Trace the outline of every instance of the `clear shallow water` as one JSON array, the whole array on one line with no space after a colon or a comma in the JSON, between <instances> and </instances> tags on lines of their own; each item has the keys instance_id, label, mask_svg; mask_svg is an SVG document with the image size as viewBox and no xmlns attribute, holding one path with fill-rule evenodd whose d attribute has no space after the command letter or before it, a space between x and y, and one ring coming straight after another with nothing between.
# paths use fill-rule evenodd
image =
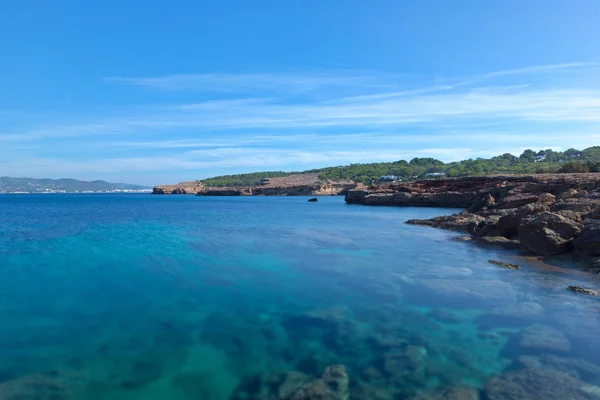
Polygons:
<instances>
[{"instance_id":1,"label":"clear shallow water","mask_svg":"<svg viewBox=\"0 0 600 400\"><path fill-rule=\"evenodd\" d=\"M590 275L518 257L513 253L452 241L456 233L404 224L409 218L423 218L450 213L448 209L364 207L344 204L342 197L321 198L317 204L306 203L306 198L240 197L224 198L136 195L0 195L0 381L25 387L41 373L59 383L53 398L99 399L228 399L242 394L234 388L255 375L294 370L318 377L329 364L345 364L356 396L368 389L385 391L384 398L407 398L417 392L466 385L482 388L489 377L524 366L524 356L559 357L586 364L589 371L577 373L580 380L600 386L600 377L590 365L600 365L600 346L598 342L600 303L594 298L574 295L564 290L572 283L591 288L598 284ZM491 258L521 264L521 271L505 270L486 261Z\"/></svg>"}]
</instances>

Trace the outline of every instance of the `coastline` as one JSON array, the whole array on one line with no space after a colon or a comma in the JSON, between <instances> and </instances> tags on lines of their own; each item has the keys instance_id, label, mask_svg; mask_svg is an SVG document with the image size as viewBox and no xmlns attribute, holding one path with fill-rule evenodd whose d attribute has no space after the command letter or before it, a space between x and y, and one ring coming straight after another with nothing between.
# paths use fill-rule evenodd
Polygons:
<instances>
[{"instance_id":1,"label":"coastline","mask_svg":"<svg viewBox=\"0 0 600 400\"><path fill-rule=\"evenodd\" d=\"M298 174L275 178L267 178L256 184L244 186L206 186L200 181L193 181L183 182L173 185L160 185L153 188L152 194L193 194L199 196L328 196L345 195L349 190L362 189L367 187L354 181L327 181L319 179L319 174L315 173L313 174Z\"/></svg>"},{"instance_id":2,"label":"coastline","mask_svg":"<svg viewBox=\"0 0 600 400\"><path fill-rule=\"evenodd\" d=\"M455 208L464 208L463 212L426 219L413 219L405 222L412 224L452 230L469 236L458 237L485 245L496 246L511 250L521 250L524 256L567 257L580 264L583 269L600 273L600 174L582 174L496 175L490 176L440 179L392 184L347 192L345 199L347 203L377 206L409 206Z\"/></svg>"}]
</instances>

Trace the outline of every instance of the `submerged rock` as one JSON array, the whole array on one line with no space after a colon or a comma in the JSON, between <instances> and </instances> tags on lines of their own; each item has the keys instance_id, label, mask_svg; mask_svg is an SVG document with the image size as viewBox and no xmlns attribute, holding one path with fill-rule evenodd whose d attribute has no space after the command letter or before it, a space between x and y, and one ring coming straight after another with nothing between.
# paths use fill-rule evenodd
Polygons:
<instances>
[{"instance_id":1,"label":"submerged rock","mask_svg":"<svg viewBox=\"0 0 600 400\"><path fill-rule=\"evenodd\" d=\"M478 238L478 243L486 245L490 245L497 246L510 250L517 250L521 248L521 243L517 240L512 240L502 236L487 236Z\"/></svg>"},{"instance_id":2,"label":"submerged rock","mask_svg":"<svg viewBox=\"0 0 600 400\"><path fill-rule=\"evenodd\" d=\"M566 289L573 292L588 295L592 296L596 296L599 294L595 291L590 289L583 288L578 286L570 286Z\"/></svg>"},{"instance_id":3,"label":"submerged rock","mask_svg":"<svg viewBox=\"0 0 600 400\"><path fill-rule=\"evenodd\" d=\"M492 264L493 264L509 269L515 270L519 270L519 265L515 264L508 263L490 259L490 260L487 261Z\"/></svg>"},{"instance_id":4,"label":"submerged rock","mask_svg":"<svg viewBox=\"0 0 600 400\"><path fill-rule=\"evenodd\" d=\"M305 385L294 394L289 400L349 400L349 379L345 367L342 365L336 365L327 367L321 379L315 380Z\"/></svg>"},{"instance_id":5,"label":"submerged rock","mask_svg":"<svg viewBox=\"0 0 600 400\"><path fill-rule=\"evenodd\" d=\"M29 375L16 379L7 381L0 383L0 400L69 400L75 397L80 390L85 386L85 380L80 376L61 373L46 373Z\"/></svg>"},{"instance_id":6,"label":"submerged rock","mask_svg":"<svg viewBox=\"0 0 600 400\"><path fill-rule=\"evenodd\" d=\"M560 331L545 325L536 324L526 328L523 330L519 344L521 350L533 352L541 351L556 352L567 352L571 349L571 345L569 341Z\"/></svg>"},{"instance_id":7,"label":"submerged rock","mask_svg":"<svg viewBox=\"0 0 600 400\"><path fill-rule=\"evenodd\" d=\"M543 368L536 368L507 373L488 380L485 384L486 395L488 400L585 400L600 399L598 395L594 393L593 388L584 382L562 373Z\"/></svg>"},{"instance_id":8,"label":"submerged rock","mask_svg":"<svg viewBox=\"0 0 600 400\"><path fill-rule=\"evenodd\" d=\"M231 399L238 400L349 400L349 379L345 368L342 364L327 367L320 379L315 379L305 374L295 371L254 376L246 379L235 389Z\"/></svg>"},{"instance_id":9,"label":"submerged rock","mask_svg":"<svg viewBox=\"0 0 600 400\"><path fill-rule=\"evenodd\" d=\"M480 395L478 390L474 388L470 387L457 387L455 388L445 389L438 392L426 393L422 393L415 396L409 400L480 400Z\"/></svg>"},{"instance_id":10,"label":"submerged rock","mask_svg":"<svg viewBox=\"0 0 600 400\"><path fill-rule=\"evenodd\" d=\"M579 358L571 358L563 357L547 354L539 357L527 355L518 357L518 363L525 368L539 368L541 367L563 373L577 379L583 379L587 381L598 381L600 378L600 366L591 363Z\"/></svg>"}]
</instances>

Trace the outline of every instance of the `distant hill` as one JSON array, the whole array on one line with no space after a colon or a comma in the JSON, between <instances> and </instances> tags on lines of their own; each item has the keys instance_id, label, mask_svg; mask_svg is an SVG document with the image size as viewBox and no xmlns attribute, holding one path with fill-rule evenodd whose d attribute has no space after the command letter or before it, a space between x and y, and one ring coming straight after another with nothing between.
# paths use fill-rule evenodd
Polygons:
<instances>
[{"instance_id":1,"label":"distant hill","mask_svg":"<svg viewBox=\"0 0 600 400\"><path fill-rule=\"evenodd\" d=\"M484 175L503 173L512 174L553 173L567 166L568 172L600 172L600 146L595 146L583 150L569 149L563 152L554 151L550 149L537 151L527 150L518 156L507 153L487 159L479 158L447 163L431 158L414 158L409 161L402 160L391 162L355 164L343 166L337 166L298 172L269 171L232 175L219 176L198 181L206 186L215 187L233 187L258 185L265 179L301 174L318 174L318 178L323 181L336 181L351 180L357 182L368 183L382 176L393 175L405 180L410 179L423 178L428 173L442 173L446 176L453 177Z\"/></svg>"},{"instance_id":2,"label":"distant hill","mask_svg":"<svg viewBox=\"0 0 600 400\"><path fill-rule=\"evenodd\" d=\"M149 191L150 187L140 185L117 183L110 183L102 180L88 181L83 181L72 179L46 179L24 178L0 177L0 193L71 193L94 192L114 192L137 191Z\"/></svg>"}]
</instances>

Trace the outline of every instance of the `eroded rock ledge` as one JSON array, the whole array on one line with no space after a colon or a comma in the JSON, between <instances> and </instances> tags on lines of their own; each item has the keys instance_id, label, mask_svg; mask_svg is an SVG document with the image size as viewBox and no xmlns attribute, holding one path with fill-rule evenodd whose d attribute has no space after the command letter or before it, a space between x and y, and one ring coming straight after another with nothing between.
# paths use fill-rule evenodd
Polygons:
<instances>
[{"instance_id":1,"label":"eroded rock ledge","mask_svg":"<svg viewBox=\"0 0 600 400\"><path fill-rule=\"evenodd\" d=\"M184 182L174 185L167 185L157 186L153 188L153 194L195 194L199 196L322 196L343 195L350 190L360 188L365 188L364 186L353 181L320 181L317 174L298 174L284 177L264 179L260 184L250 186L228 187L212 187L203 185L201 181Z\"/></svg>"},{"instance_id":2,"label":"eroded rock ledge","mask_svg":"<svg viewBox=\"0 0 600 400\"><path fill-rule=\"evenodd\" d=\"M381 187L349 191L346 196L346 203L370 205L452 207L468 209L459 213L425 220L409 220L408 223L466 232L481 242L513 249L521 248L533 253L544 255L553 255L573 252L600 267L600 185L600 174L549 174L543 175L492 176L432 180L392 184Z\"/></svg>"}]
</instances>

